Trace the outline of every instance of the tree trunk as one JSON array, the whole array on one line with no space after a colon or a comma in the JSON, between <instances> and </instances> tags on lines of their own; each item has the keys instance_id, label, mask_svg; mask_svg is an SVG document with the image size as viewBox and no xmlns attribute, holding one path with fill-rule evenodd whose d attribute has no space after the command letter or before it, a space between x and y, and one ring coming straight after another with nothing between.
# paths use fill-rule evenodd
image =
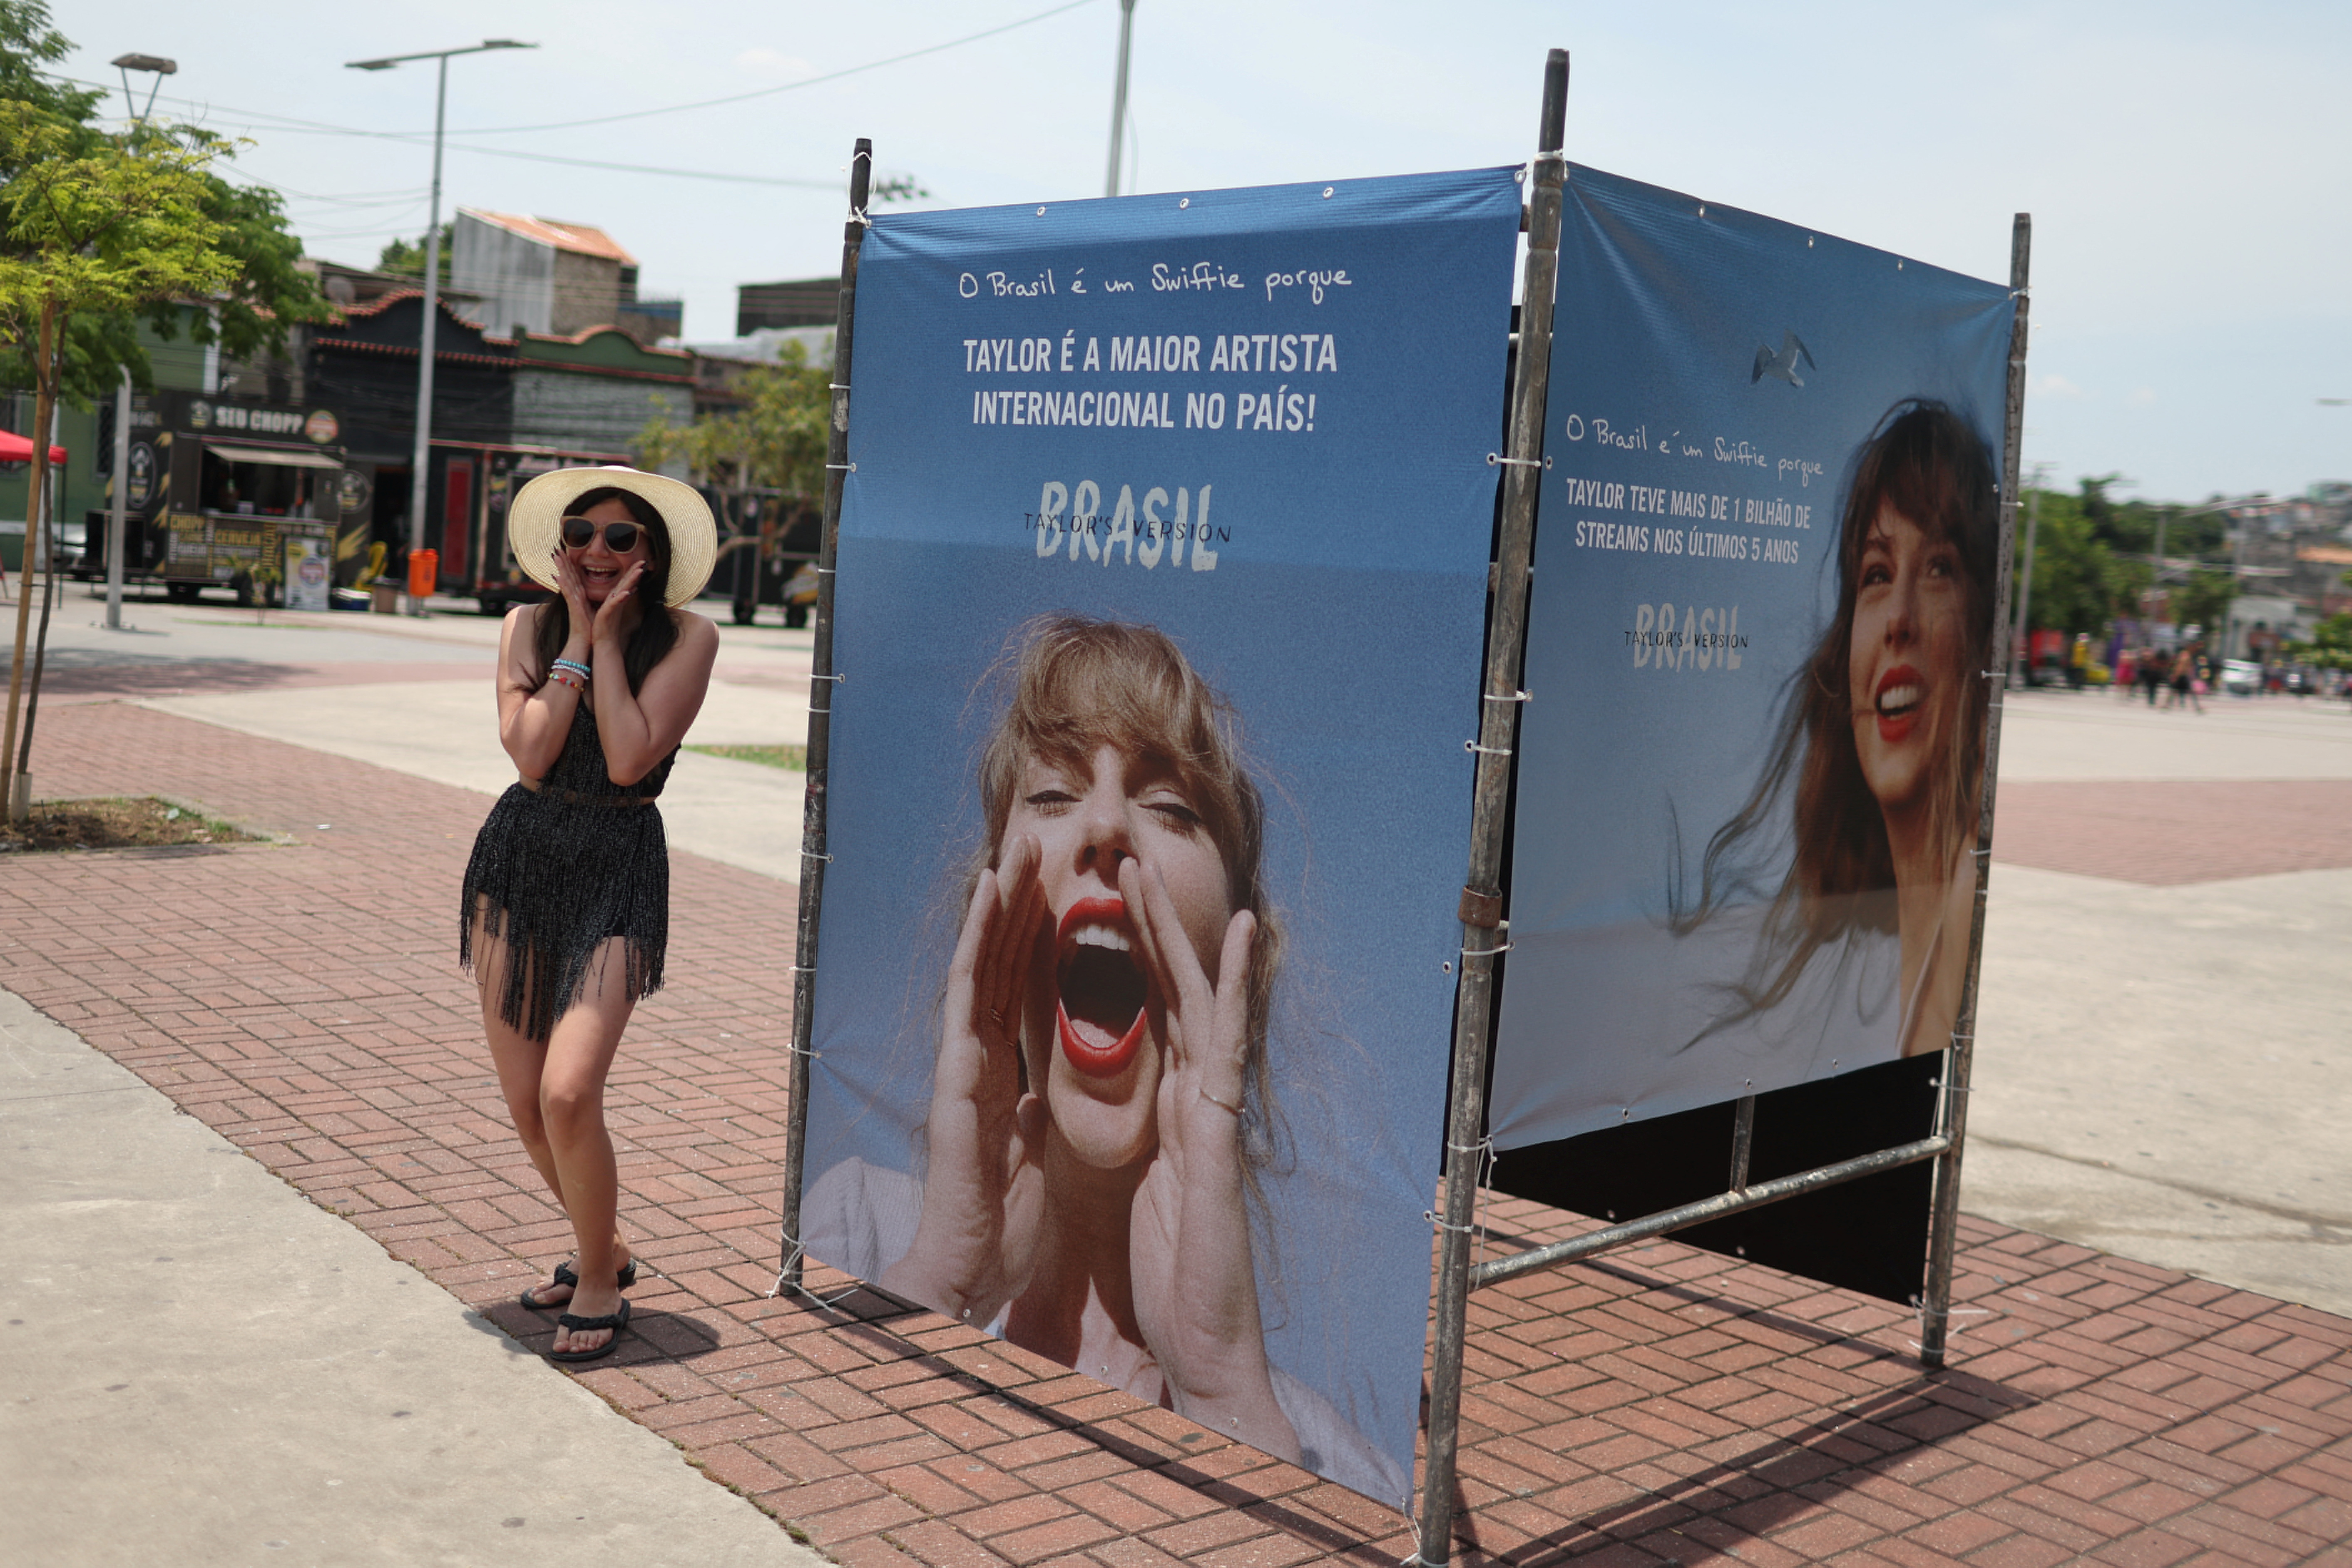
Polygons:
<instances>
[{"instance_id":1,"label":"tree trunk","mask_svg":"<svg viewBox=\"0 0 2352 1568\"><path fill-rule=\"evenodd\" d=\"M34 441L26 523L5 729L0 729L0 805L11 822L21 824L26 819L16 804L18 706L23 689L33 567L40 541L45 539L49 444L47 429L58 385L54 357L57 331L57 308L54 301L44 301L40 316L35 358L37 389Z\"/></svg>"}]
</instances>

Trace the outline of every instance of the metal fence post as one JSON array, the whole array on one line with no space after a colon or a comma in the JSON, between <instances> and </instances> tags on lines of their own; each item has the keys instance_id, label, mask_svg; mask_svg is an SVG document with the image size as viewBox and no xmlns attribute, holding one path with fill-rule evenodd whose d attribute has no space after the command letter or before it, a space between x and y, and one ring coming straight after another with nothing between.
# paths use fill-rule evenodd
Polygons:
<instances>
[{"instance_id":1,"label":"metal fence post","mask_svg":"<svg viewBox=\"0 0 2352 1568\"><path fill-rule=\"evenodd\" d=\"M1481 1170L1483 1099L1495 956L1503 948L1500 881L1512 750L1516 737L1535 507L1540 474L1565 163L1561 153L1569 65L1568 51L1555 48L1548 55L1542 112L1529 200L1528 254L1525 273L1480 725L1469 871L1461 901L1463 942L1453 1050L1444 1193L1418 1553L1427 1568L1442 1568L1449 1556L1470 1267L1470 1232Z\"/></svg>"},{"instance_id":2,"label":"metal fence post","mask_svg":"<svg viewBox=\"0 0 2352 1568\"><path fill-rule=\"evenodd\" d=\"M1920 1360L1926 1367L1939 1368L1945 1364L1955 1262L1958 1212L1993 837L1998 762L2008 660L1980 675L1993 685L1989 694L1975 870L1976 886L1964 994L1944 1064L1939 1131L1949 1139L1949 1147L1936 1160L1927 1274L1921 1306ZM2021 435L2029 334L2031 215L2020 213L2013 221L2011 285L2015 304L2007 379L1996 604L1992 619L1997 635L2007 634L2021 461Z\"/></svg>"},{"instance_id":3,"label":"metal fence post","mask_svg":"<svg viewBox=\"0 0 2352 1568\"><path fill-rule=\"evenodd\" d=\"M848 454L852 348L856 277L865 231L872 162L870 139L856 141L850 173L850 209L845 230L836 331L832 363L831 406L814 623L812 684L805 754L806 775L801 874L801 896L793 978L793 1007L779 1289L800 1288L803 1266L801 1240L808 1091L810 1087L814 988L825 866L830 713L838 682L833 665L835 562Z\"/></svg>"}]
</instances>

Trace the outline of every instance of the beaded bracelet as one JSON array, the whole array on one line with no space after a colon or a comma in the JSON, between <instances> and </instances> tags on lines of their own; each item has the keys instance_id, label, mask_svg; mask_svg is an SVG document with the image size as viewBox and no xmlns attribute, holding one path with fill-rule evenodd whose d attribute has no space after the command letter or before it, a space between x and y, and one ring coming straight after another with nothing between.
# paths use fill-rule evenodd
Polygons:
<instances>
[{"instance_id":1,"label":"beaded bracelet","mask_svg":"<svg viewBox=\"0 0 2352 1568\"><path fill-rule=\"evenodd\" d=\"M588 689L588 682L566 668L555 668L551 669L547 678L549 683L564 686L583 693Z\"/></svg>"},{"instance_id":2,"label":"beaded bracelet","mask_svg":"<svg viewBox=\"0 0 2352 1568\"><path fill-rule=\"evenodd\" d=\"M587 664L562 658L552 660L552 668L569 670L575 673L584 680L593 679L592 668Z\"/></svg>"}]
</instances>

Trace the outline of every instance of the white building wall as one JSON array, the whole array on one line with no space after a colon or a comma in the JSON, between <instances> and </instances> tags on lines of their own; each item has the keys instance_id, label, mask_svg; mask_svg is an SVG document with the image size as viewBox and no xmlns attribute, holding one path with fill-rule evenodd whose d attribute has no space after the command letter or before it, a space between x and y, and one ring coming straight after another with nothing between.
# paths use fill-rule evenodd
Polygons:
<instances>
[{"instance_id":1,"label":"white building wall","mask_svg":"<svg viewBox=\"0 0 2352 1568\"><path fill-rule=\"evenodd\" d=\"M478 303L453 302L453 306L493 335L507 336L518 324L536 334L550 335L553 332L555 247L521 237L459 208L453 225L450 288L480 294Z\"/></svg>"}]
</instances>

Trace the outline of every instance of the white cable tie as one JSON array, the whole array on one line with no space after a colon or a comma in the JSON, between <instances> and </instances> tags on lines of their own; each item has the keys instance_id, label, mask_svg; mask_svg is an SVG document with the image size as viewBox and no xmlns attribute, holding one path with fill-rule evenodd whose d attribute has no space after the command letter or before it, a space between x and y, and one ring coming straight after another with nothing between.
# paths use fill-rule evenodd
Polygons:
<instances>
[{"instance_id":1,"label":"white cable tie","mask_svg":"<svg viewBox=\"0 0 2352 1568\"><path fill-rule=\"evenodd\" d=\"M846 679L845 673L837 673L817 674L813 673L810 678L814 681L845 682Z\"/></svg>"},{"instance_id":2,"label":"white cable tie","mask_svg":"<svg viewBox=\"0 0 2352 1568\"><path fill-rule=\"evenodd\" d=\"M1486 459L1488 466L1520 466L1548 469L1551 467L1551 459L1549 455L1540 459L1536 459L1507 457L1489 451Z\"/></svg>"},{"instance_id":3,"label":"white cable tie","mask_svg":"<svg viewBox=\"0 0 2352 1568\"><path fill-rule=\"evenodd\" d=\"M1505 953L1512 950L1515 943L1507 942L1501 945L1486 949L1474 950L1465 947L1460 950L1462 957L1465 959L1473 957L1490 957Z\"/></svg>"},{"instance_id":4,"label":"white cable tie","mask_svg":"<svg viewBox=\"0 0 2352 1568\"><path fill-rule=\"evenodd\" d=\"M1508 756L1512 754L1510 748L1490 748L1480 745L1475 741L1465 741L1465 748L1467 752L1487 755Z\"/></svg>"},{"instance_id":5,"label":"white cable tie","mask_svg":"<svg viewBox=\"0 0 2352 1568\"><path fill-rule=\"evenodd\" d=\"M1424 1218L1437 1229L1465 1235L1472 1234L1475 1228L1475 1224L1467 1225L1453 1225L1445 1221L1433 1210L1424 1210Z\"/></svg>"},{"instance_id":6,"label":"white cable tie","mask_svg":"<svg viewBox=\"0 0 2352 1568\"><path fill-rule=\"evenodd\" d=\"M856 466L854 461L846 464L833 464L829 463L824 466L827 470L853 472L856 470Z\"/></svg>"},{"instance_id":7,"label":"white cable tie","mask_svg":"<svg viewBox=\"0 0 2352 1568\"><path fill-rule=\"evenodd\" d=\"M851 390L850 384L829 384L829 390Z\"/></svg>"},{"instance_id":8,"label":"white cable tie","mask_svg":"<svg viewBox=\"0 0 2352 1568\"><path fill-rule=\"evenodd\" d=\"M803 858L818 860L830 863L834 858L831 854L813 851L803 848L801 853Z\"/></svg>"},{"instance_id":9,"label":"white cable tie","mask_svg":"<svg viewBox=\"0 0 2352 1568\"><path fill-rule=\"evenodd\" d=\"M1531 700L1530 695L1526 689L1519 689L1513 693L1505 695L1490 694L1483 696L1482 700L1487 702L1506 702L1523 703Z\"/></svg>"}]
</instances>

